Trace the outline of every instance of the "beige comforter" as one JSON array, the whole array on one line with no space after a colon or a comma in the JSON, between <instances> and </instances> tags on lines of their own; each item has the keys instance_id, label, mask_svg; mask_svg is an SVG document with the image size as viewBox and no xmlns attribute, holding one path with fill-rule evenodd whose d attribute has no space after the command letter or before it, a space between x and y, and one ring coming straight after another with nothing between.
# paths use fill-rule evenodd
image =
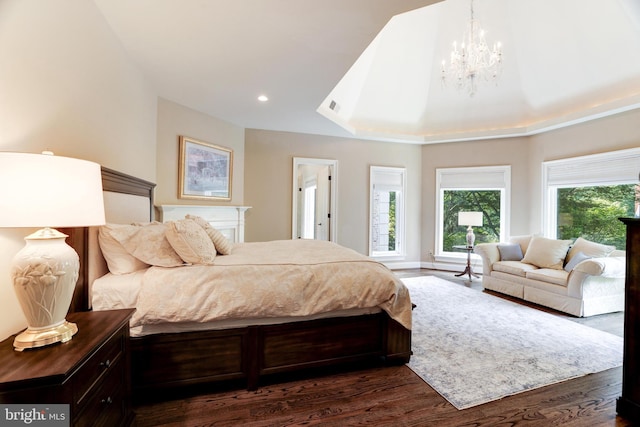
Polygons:
<instances>
[{"instance_id":1,"label":"beige comforter","mask_svg":"<svg viewBox=\"0 0 640 427\"><path fill-rule=\"evenodd\" d=\"M231 255L217 256L213 266L194 265L173 268L151 267L144 275L135 313L131 325L136 326L169 322L206 322L225 319L234 319L306 316L340 309L379 307L406 328L411 330L411 303L408 289L386 267L356 252L333 243L313 240L285 240L279 241L235 244Z\"/></svg>"}]
</instances>

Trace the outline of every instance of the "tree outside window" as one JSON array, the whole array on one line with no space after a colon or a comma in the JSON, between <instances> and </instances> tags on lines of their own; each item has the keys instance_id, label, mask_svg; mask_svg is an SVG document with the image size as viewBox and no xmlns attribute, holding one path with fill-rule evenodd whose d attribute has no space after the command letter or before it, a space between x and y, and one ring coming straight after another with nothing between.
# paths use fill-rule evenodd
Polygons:
<instances>
[{"instance_id":1,"label":"tree outside window","mask_svg":"<svg viewBox=\"0 0 640 427\"><path fill-rule=\"evenodd\" d=\"M443 252L454 252L453 245L466 245L466 226L458 226L458 213L464 211L483 212L483 226L474 228L474 233L476 237L476 243L500 242L500 225L501 190L445 190L443 194Z\"/></svg>"},{"instance_id":2,"label":"tree outside window","mask_svg":"<svg viewBox=\"0 0 640 427\"><path fill-rule=\"evenodd\" d=\"M634 184L619 185L557 188L557 236L561 239L574 240L578 237L608 245L612 245L621 250L625 249L626 233L624 224L617 219L621 217L629 217L634 215L636 192L640 192L640 185Z\"/></svg>"}]
</instances>

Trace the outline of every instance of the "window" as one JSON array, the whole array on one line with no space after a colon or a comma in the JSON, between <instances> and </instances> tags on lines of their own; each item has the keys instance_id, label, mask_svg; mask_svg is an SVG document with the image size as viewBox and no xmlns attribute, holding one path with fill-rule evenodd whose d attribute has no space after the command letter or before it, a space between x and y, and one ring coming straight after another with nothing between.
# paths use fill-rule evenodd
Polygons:
<instances>
[{"instance_id":1,"label":"window","mask_svg":"<svg viewBox=\"0 0 640 427\"><path fill-rule=\"evenodd\" d=\"M543 224L545 235L552 238L573 239L579 237L605 244L614 245L618 249L625 249L625 227L617 218L633 216L637 201L640 196L640 187L638 183L638 173L640 169L640 149L631 149L547 162L543 162L543 183L545 190Z\"/></svg>"},{"instance_id":2,"label":"window","mask_svg":"<svg viewBox=\"0 0 640 427\"><path fill-rule=\"evenodd\" d=\"M436 176L438 195L436 202L436 208L438 221L436 231L436 255L453 252L453 245L465 245L466 227L458 225L458 211L470 211L483 212L483 226L473 228L477 243L501 241L505 239L508 228L510 189L510 166L493 166L491 167L480 167L437 169Z\"/></svg>"},{"instance_id":3,"label":"window","mask_svg":"<svg viewBox=\"0 0 640 427\"><path fill-rule=\"evenodd\" d=\"M370 222L369 255L375 257L405 257L405 228L404 201L406 190L406 170L402 168L372 166L370 170Z\"/></svg>"}]
</instances>

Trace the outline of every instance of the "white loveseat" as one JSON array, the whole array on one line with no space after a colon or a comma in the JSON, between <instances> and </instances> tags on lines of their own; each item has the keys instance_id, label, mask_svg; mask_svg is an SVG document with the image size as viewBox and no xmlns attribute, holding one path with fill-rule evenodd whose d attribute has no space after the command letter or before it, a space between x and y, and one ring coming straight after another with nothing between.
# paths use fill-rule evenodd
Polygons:
<instances>
[{"instance_id":1,"label":"white loveseat","mask_svg":"<svg viewBox=\"0 0 640 427\"><path fill-rule=\"evenodd\" d=\"M512 238L509 243L485 243L476 245L474 252L481 256L483 263L483 288L522 299L580 317L588 316L624 310L625 252L617 250L613 247L596 243L580 238L575 241L549 239L537 236L521 236Z\"/></svg>"}]
</instances>

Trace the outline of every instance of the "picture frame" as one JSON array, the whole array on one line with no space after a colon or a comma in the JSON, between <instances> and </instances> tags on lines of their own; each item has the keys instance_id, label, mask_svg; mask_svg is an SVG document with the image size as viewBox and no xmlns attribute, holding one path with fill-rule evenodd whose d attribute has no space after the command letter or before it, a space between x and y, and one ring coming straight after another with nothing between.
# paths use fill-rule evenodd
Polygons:
<instances>
[{"instance_id":1,"label":"picture frame","mask_svg":"<svg viewBox=\"0 0 640 427\"><path fill-rule=\"evenodd\" d=\"M179 198L184 199L219 200L231 200L233 156L233 150L184 136L179 136Z\"/></svg>"}]
</instances>

